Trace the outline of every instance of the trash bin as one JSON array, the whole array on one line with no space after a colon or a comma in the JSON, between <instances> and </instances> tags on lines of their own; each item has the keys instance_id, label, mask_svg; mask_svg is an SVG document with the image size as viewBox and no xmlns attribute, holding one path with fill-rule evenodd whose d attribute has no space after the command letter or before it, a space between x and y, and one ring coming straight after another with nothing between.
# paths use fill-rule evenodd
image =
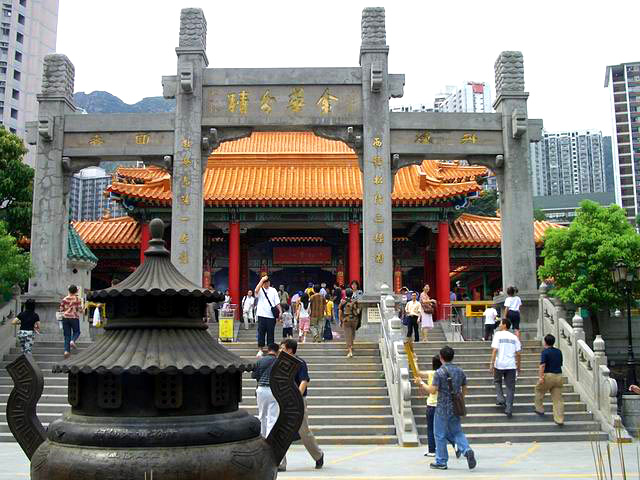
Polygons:
<instances>
[{"instance_id":1,"label":"trash bin","mask_svg":"<svg viewBox=\"0 0 640 480\"><path fill-rule=\"evenodd\" d=\"M225 342L234 342L234 333L235 329L234 322L236 315L237 309L237 305L233 304L227 304L224 308L219 311L219 340Z\"/></svg>"}]
</instances>

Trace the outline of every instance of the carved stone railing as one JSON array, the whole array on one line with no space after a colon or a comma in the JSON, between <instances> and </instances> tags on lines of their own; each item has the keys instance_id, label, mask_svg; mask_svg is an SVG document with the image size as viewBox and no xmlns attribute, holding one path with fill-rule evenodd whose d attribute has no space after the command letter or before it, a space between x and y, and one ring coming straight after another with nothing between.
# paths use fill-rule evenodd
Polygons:
<instances>
[{"instance_id":1,"label":"carved stone railing","mask_svg":"<svg viewBox=\"0 0 640 480\"><path fill-rule=\"evenodd\" d=\"M412 392L411 373L406 352L404 346L404 338L402 324L396 312L395 305L395 298L391 295L383 295L379 305L381 321L381 331L379 344L386 381L391 403L395 426L399 444L405 446L418 446L418 434L411 403Z\"/></svg>"},{"instance_id":2,"label":"carved stone railing","mask_svg":"<svg viewBox=\"0 0 640 480\"><path fill-rule=\"evenodd\" d=\"M16 338L19 327L11 324L11 320L20 312L21 302L20 288L15 288L13 298L6 302L0 304L0 358L9 351L10 348L16 346Z\"/></svg>"},{"instance_id":3,"label":"carved stone railing","mask_svg":"<svg viewBox=\"0 0 640 480\"><path fill-rule=\"evenodd\" d=\"M597 335L593 343L593 350L586 344L582 318L578 313L573 317L571 326L566 320L567 310L564 304L556 299L549 298L544 292L540 297L539 304L538 331L541 337L550 333L556 337L556 346L563 353L563 373L600 424L604 432L608 434L610 440L617 440L621 437L624 442L630 440L630 436L623 426L621 419L617 412L617 383L610 376L605 350L605 343L601 336Z\"/></svg>"}]
</instances>

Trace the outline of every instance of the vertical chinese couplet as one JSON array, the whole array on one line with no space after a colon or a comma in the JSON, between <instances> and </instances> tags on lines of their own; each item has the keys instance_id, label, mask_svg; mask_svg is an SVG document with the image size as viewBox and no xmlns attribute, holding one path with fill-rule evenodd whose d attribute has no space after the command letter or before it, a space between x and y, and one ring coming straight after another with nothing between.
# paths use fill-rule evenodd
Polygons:
<instances>
[{"instance_id":1,"label":"vertical chinese couplet","mask_svg":"<svg viewBox=\"0 0 640 480\"><path fill-rule=\"evenodd\" d=\"M181 206L189 206L191 203L191 174L194 167L192 157L192 151L193 143L190 138L184 137L181 142L182 151L181 174L181 190L179 198ZM178 258L180 263L184 265L189 264L189 242L190 238L188 232L182 231L179 238L181 251ZM186 224L183 228L187 228Z\"/></svg>"},{"instance_id":2,"label":"vertical chinese couplet","mask_svg":"<svg viewBox=\"0 0 640 480\"><path fill-rule=\"evenodd\" d=\"M376 170L376 174L373 178L373 184L379 187L383 184L383 176L377 174L379 170L383 165L382 158L379 151L383 144L380 137L374 137L372 144L376 149L376 153L371 160ZM378 189L374 195L374 203L376 206L377 211L383 203L384 198ZM384 233L379 231L374 233L374 241L378 246L382 246L384 243ZM384 252L377 250L374 255L375 263L381 265L384 261ZM375 219L375 223L381 227L384 223L384 216L380 213L376 213Z\"/></svg>"}]
</instances>

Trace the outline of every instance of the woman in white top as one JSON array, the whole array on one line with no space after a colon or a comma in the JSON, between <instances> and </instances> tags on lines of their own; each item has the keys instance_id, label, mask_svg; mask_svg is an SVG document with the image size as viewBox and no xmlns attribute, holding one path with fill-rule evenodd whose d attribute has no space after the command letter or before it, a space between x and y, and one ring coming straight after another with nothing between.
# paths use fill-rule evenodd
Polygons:
<instances>
[{"instance_id":1,"label":"woman in white top","mask_svg":"<svg viewBox=\"0 0 640 480\"><path fill-rule=\"evenodd\" d=\"M409 342L411 341L412 331L413 331L415 342L419 342L419 328L418 324L419 320L422 316L423 310L422 306L417 299L417 293L412 291L411 296L411 300L406 304L405 309L408 321L408 325L407 336Z\"/></svg>"},{"instance_id":2,"label":"woman in white top","mask_svg":"<svg viewBox=\"0 0 640 480\"><path fill-rule=\"evenodd\" d=\"M241 304L243 316L245 330L248 330L248 324L253 323L254 319L254 310L255 298L252 290L248 290L247 295L243 297Z\"/></svg>"},{"instance_id":3,"label":"woman in white top","mask_svg":"<svg viewBox=\"0 0 640 480\"><path fill-rule=\"evenodd\" d=\"M423 341L427 341L428 331L433 328L433 313L435 310L436 305L436 301L430 298L428 294L430 290L430 286L427 284L425 284L419 298L423 311L421 317L421 327L422 331Z\"/></svg>"},{"instance_id":4,"label":"woman in white top","mask_svg":"<svg viewBox=\"0 0 640 480\"><path fill-rule=\"evenodd\" d=\"M298 321L299 329L299 336L298 341L304 343L306 340L306 336L309 331L310 327L310 317L308 309L309 309L310 300L308 294L304 293L298 302L296 317Z\"/></svg>"},{"instance_id":5,"label":"woman in white top","mask_svg":"<svg viewBox=\"0 0 640 480\"><path fill-rule=\"evenodd\" d=\"M522 302L518 295L517 297L518 289L510 285L507 290L507 296L504 303L504 316L509 319L513 328L515 334L519 339L520 335L520 309Z\"/></svg>"}]
</instances>

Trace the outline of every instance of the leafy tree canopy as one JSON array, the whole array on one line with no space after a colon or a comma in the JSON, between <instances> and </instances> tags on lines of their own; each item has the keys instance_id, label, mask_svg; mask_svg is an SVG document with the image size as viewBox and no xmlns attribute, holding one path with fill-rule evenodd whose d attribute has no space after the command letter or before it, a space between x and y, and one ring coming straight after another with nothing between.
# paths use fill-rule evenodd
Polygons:
<instances>
[{"instance_id":1,"label":"leafy tree canopy","mask_svg":"<svg viewBox=\"0 0 640 480\"><path fill-rule=\"evenodd\" d=\"M497 190L483 190L476 199L473 200L464 210L465 213L484 216L495 217L497 216L498 204L498 199Z\"/></svg>"},{"instance_id":2,"label":"leafy tree canopy","mask_svg":"<svg viewBox=\"0 0 640 480\"><path fill-rule=\"evenodd\" d=\"M6 222L9 233L17 238L30 235L31 213L34 171L30 166L22 162L22 158L27 152L22 139L0 127L0 220Z\"/></svg>"},{"instance_id":3,"label":"leafy tree canopy","mask_svg":"<svg viewBox=\"0 0 640 480\"><path fill-rule=\"evenodd\" d=\"M4 222L0 222L0 301L9 299L12 294L12 289L14 285L26 282L32 273L30 254L22 251L17 245L16 239L8 233Z\"/></svg>"},{"instance_id":4,"label":"leafy tree canopy","mask_svg":"<svg viewBox=\"0 0 640 480\"><path fill-rule=\"evenodd\" d=\"M586 200L582 202L575 218L567 229L547 229L542 256L545 262L538 270L539 279L554 278L554 295L563 301L587 308L594 322L594 329L597 329L597 311L623 305L625 301L620 291L612 282L610 270L620 258L629 265L637 265L640 260L640 236L626 219L624 210L615 204L605 208L594 202Z\"/></svg>"}]
</instances>

